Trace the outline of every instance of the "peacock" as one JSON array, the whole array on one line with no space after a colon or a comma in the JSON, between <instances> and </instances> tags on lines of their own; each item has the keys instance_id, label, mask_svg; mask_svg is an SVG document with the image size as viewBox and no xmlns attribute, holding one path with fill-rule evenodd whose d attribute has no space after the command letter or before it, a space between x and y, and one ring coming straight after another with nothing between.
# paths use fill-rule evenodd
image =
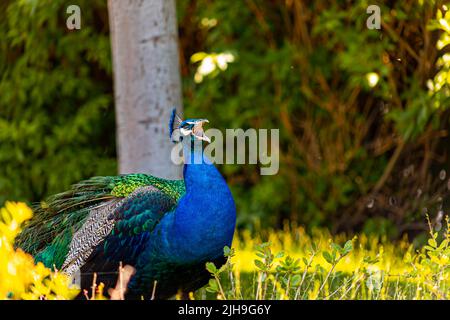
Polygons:
<instances>
[{"instance_id":1,"label":"peacock","mask_svg":"<svg viewBox=\"0 0 450 320\"><path fill-rule=\"evenodd\" d=\"M60 270L78 281L81 288L88 289L92 286L93 274L97 277L97 283L103 282L106 287L113 287L116 282L119 264L131 266L134 272L126 286L126 299L137 299L153 297L159 299L169 298L179 292L188 293L205 285L210 277L204 263L213 262L220 267L225 261L223 251L225 246L231 246L236 222L236 208L232 194L224 178L203 151L203 141L210 141L203 131L203 125L209 121L205 119L181 119L174 108L169 123L169 129L171 140L182 144L184 163L182 180L169 180L146 174L139 173L113 176L97 176L73 185L70 190L52 196L35 207L35 214L18 239L17 245L48 267Z\"/></svg>"}]
</instances>

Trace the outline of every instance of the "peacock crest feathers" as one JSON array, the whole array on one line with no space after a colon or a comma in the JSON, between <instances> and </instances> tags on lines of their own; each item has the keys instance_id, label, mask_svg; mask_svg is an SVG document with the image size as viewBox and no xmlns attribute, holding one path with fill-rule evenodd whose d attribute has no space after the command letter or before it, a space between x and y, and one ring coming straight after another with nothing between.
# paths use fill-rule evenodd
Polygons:
<instances>
[{"instance_id":1,"label":"peacock crest feathers","mask_svg":"<svg viewBox=\"0 0 450 320\"><path fill-rule=\"evenodd\" d=\"M177 114L176 108L175 107L172 111L171 116L169 122L169 135L173 143L178 141L174 141L173 136L173 134L176 128L178 128L182 122L182 121L181 117Z\"/></svg>"}]
</instances>

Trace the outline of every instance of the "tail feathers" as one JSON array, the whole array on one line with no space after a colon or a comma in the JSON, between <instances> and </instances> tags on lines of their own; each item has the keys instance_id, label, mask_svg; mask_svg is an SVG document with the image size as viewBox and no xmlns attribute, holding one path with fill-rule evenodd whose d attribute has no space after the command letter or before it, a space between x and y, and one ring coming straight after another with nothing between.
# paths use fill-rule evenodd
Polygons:
<instances>
[{"instance_id":1,"label":"tail feathers","mask_svg":"<svg viewBox=\"0 0 450 320\"><path fill-rule=\"evenodd\" d=\"M51 196L47 200L32 206L34 213L33 217L26 225L24 229L17 239L16 243L18 247L33 255L45 249L49 244L54 242L59 237L65 234L64 230L77 230L87 215L90 209L102 204L105 200L110 200L115 197L111 193L112 177L95 177L74 185L68 191Z\"/></svg>"},{"instance_id":2,"label":"tail feathers","mask_svg":"<svg viewBox=\"0 0 450 320\"><path fill-rule=\"evenodd\" d=\"M172 111L172 113L169 122L169 132L170 138L172 142L176 142L178 141L174 140L173 134L175 130L176 129L177 129L182 121L181 117L177 114L177 111L175 107Z\"/></svg>"}]
</instances>

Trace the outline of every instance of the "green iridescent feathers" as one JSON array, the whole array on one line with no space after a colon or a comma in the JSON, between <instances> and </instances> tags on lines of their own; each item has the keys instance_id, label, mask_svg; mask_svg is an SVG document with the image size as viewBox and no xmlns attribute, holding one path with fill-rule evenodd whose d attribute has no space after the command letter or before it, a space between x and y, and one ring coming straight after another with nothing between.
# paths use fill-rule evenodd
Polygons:
<instances>
[{"instance_id":1,"label":"green iridescent feathers","mask_svg":"<svg viewBox=\"0 0 450 320\"><path fill-rule=\"evenodd\" d=\"M90 209L101 205L107 201L126 198L138 188L146 186L153 186L176 201L186 192L183 180L167 180L144 174L129 174L127 175L98 177L94 177L76 184L68 191L49 197L46 201L34 206L34 217L27 225L17 241L18 247L35 256L37 261L41 261L48 266L52 264L59 268L68 252L69 245L74 234L83 224L88 214Z\"/></svg>"},{"instance_id":2,"label":"green iridescent feathers","mask_svg":"<svg viewBox=\"0 0 450 320\"><path fill-rule=\"evenodd\" d=\"M183 180L167 180L144 174L128 174L130 175L125 175L110 177L108 178L112 178L111 185L111 194L117 197L125 197L131 194L135 190L139 187L151 185L157 188L168 195L174 198L178 198L185 193L185 188Z\"/></svg>"}]
</instances>

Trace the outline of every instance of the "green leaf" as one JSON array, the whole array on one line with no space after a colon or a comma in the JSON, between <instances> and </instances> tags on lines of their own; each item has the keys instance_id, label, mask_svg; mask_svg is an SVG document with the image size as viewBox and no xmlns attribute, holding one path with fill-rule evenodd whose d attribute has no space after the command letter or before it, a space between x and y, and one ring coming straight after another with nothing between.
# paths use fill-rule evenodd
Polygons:
<instances>
[{"instance_id":1,"label":"green leaf","mask_svg":"<svg viewBox=\"0 0 450 320\"><path fill-rule=\"evenodd\" d=\"M257 267L262 270L265 270L266 268L265 264L262 261L255 259L254 262L256 266Z\"/></svg>"},{"instance_id":2,"label":"green leaf","mask_svg":"<svg viewBox=\"0 0 450 320\"><path fill-rule=\"evenodd\" d=\"M324 258L329 264L333 264L334 261L331 255L328 251L324 251L322 254Z\"/></svg>"},{"instance_id":3,"label":"green leaf","mask_svg":"<svg viewBox=\"0 0 450 320\"><path fill-rule=\"evenodd\" d=\"M337 244L336 243L332 243L331 245L332 249L340 253L340 251L341 253L343 249Z\"/></svg>"},{"instance_id":4,"label":"green leaf","mask_svg":"<svg viewBox=\"0 0 450 320\"><path fill-rule=\"evenodd\" d=\"M192 63L195 63L201 61L207 57L208 55L207 53L203 52L198 52L194 54L193 54L190 59Z\"/></svg>"},{"instance_id":5,"label":"green leaf","mask_svg":"<svg viewBox=\"0 0 450 320\"><path fill-rule=\"evenodd\" d=\"M296 275L292 276L291 280L291 284L294 286L296 286L300 283L301 279L301 276L299 275Z\"/></svg>"},{"instance_id":6,"label":"green leaf","mask_svg":"<svg viewBox=\"0 0 450 320\"><path fill-rule=\"evenodd\" d=\"M448 240L446 239L444 239L441 243L438 248L438 250L443 250L448 244Z\"/></svg>"},{"instance_id":7,"label":"green leaf","mask_svg":"<svg viewBox=\"0 0 450 320\"><path fill-rule=\"evenodd\" d=\"M217 292L219 291L218 284L217 286L217 281L214 279L210 279L208 285L209 286L205 289L209 292L213 292L211 293Z\"/></svg>"},{"instance_id":8,"label":"green leaf","mask_svg":"<svg viewBox=\"0 0 450 320\"><path fill-rule=\"evenodd\" d=\"M213 274L217 273L217 269L213 262L208 262L207 261L206 266L207 271L211 273L212 274Z\"/></svg>"},{"instance_id":9,"label":"green leaf","mask_svg":"<svg viewBox=\"0 0 450 320\"><path fill-rule=\"evenodd\" d=\"M345 244L343 250L344 254L347 254L353 250L353 244L351 240L348 240Z\"/></svg>"},{"instance_id":10,"label":"green leaf","mask_svg":"<svg viewBox=\"0 0 450 320\"><path fill-rule=\"evenodd\" d=\"M437 248L437 243L435 239L434 238L430 238L428 241L428 243L431 247L436 248Z\"/></svg>"}]
</instances>

